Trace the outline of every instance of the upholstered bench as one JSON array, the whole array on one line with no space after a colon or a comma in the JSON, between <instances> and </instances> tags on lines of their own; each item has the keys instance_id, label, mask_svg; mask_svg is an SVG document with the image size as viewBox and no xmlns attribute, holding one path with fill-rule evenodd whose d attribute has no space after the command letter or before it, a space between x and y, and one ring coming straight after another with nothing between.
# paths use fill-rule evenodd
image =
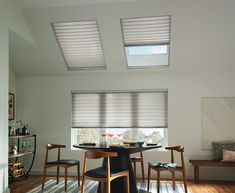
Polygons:
<instances>
[{"instance_id":1,"label":"upholstered bench","mask_svg":"<svg viewBox=\"0 0 235 193\"><path fill-rule=\"evenodd\" d=\"M189 160L189 161L194 167L194 179L196 183L199 183L199 167L201 166L205 166L222 167L235 167L235 162L222 162L219 160Z\"/></svg>"}]
</instances>

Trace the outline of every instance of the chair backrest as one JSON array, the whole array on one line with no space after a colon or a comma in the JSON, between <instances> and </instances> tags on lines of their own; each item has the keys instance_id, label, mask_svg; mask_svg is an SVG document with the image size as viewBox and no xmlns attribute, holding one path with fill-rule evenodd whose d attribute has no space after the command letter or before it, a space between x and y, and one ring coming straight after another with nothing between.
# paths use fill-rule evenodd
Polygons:
<instances>
[{"instance_id":1,"label":"chair backrest","mask_svg":"<svg viewBox=\"0 0 235 193\"><path fill-rule=\"evenodd\" d=\"M86 159L95 159L106 158L106 172L107 178L110 178L110 157L117 157L118 153L116 152L110 152L94 151L86 151L85 154L84 162L83 171L83 175L86 171Z\"/></svg>"},{"instance_id":2,"label":"chair backrest","mask_svg":"<svg viewBox=\"0 0 235 193\"><path fill-rule=\"evenodd\" d=\"M183 156L184 150L184 146L182 145L177 145L173 146L165 147L166 150L170 150L171 152L171 163L174 163L175 159L174 161L174 151L179 152L181 155L181 167L183 168L185 167L184 158L184 154Z\"/></svg>"},{"instance_id":3,"label":"chair backrest","mask_svg":"<svg viewBox=\"0 0 235 193\"><path fill-rule=\"evenodd\" d=\"M48 153L50 150L57 149L57 160L60 160L60 150L61 148L65 148L67 146L60 144L53 144L49 143L51 144L46 144L46 150L45 163L49 162L48 161Z\"/></svg>"}]
</instances>

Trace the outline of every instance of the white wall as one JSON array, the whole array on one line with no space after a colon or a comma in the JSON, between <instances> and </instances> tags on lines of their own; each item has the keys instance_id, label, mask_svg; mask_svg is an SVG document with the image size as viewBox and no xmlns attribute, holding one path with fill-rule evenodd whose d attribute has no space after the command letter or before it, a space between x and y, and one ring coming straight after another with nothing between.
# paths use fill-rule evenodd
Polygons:
<instances>
[{"instance_id":1,"label":"white wall","mask_svg":"<svg viewBox=\"0 0 235 193\"><path fill-rule=\"evenodd\" d=\"M0 88L1 86L0 93L0 134L1 138L0 143L0 153L1 157L0 158L1 170L0 177L1 175L0 187L2 192L6 190L7 189L8 181L8 177L6 173L4 173L4 166L6 169L8 160L7 158L8 156L8 104L8 52L7 48L8 48L7 40L8 36L7 31L1 28L0 31Z\"/></svg>"},{"instance_id":2,"label":"white wall","mask_svg":"<svg viewBox=\"0 0 235 193\"><path fill-rule=\"evenodd\" d=\"M9 92L12 93L16 94L16 83L15 80L16 82L16 77L15 73L11 67L9 67Z\"/></svg>"},{"instance_id":3,"label":"white wall","mask_svg":"<svg viewBox=\"0 0 235 193\"><path fill-rule=\"evenodd\" d=\"M98 8L90 6L83 11L77 13L82 19L97 16L101 19L101 26L107 26L101 29L105 35L104 42L110 42L110 46L105 48L106 57L109 61L114 60L115 67L111 70L119 69L119 66L126 66L125 61L115 56L116 51L120 51L122 42L117 39L113 39L108 33L116 33L120 29L117 23L117 18L125 12L123 17L138 16L140 12L144 15L153 15L172 14L171 47L170 68L152 72L139 70L116 74L110 74L107 72L97 74L88 72L86 75L68 76L50 76L16 77L17 107L17 116L22 120L29 123L32 133L36 133L38 138L37 152L33 171L41 174L46 143L51 142L62 143L67 145L67 150L63 156L82 159L83 155L82 151L71 151L70 148L71 90L110 90L133 89L159 89L164 88L168 89L169 105L168 124L169 122L169 144L181 144L185 145L186 154L187 172L188 176L192 179L192 166L189 165L188 159L201 157L208 158L212 157L212 152L208 150L201 150L201 97L210 96L235 96L235 90L233 85L235 81L235 70L234 59L235 41L234 37L235 31L235 26L230 19L235 17L234 7L235 3L231 0L222 1L218 0L203 0L195 1L191 0L165 1L157 0L159 1L150 1L147 7L141 3L137 4L133 10L130 3L127 7L120 5L115 6L115 17L110 17L108 6L99 5ZM201 178L235 180L235 175L234 168L205 168L201 173ZM167 152L145 152L145 162L152 160L165 160L167 157ZM59 15L63 12L62 8L57 10ZM63 13L60 17L55 19L63 19ZM46 8L45 13L51 12ZM40 12L40 10L31 10L33 11ZM70 15L74 16L71 10ZM74 6L72 10L76 10Z\"/></svg>"},{"instance_id":4,"label":"white wall","mask_svg":"<svg viewBox=\"0 0 235 193\"><path fill-rule=\"evenodd\" d=\"M0 114L0 161L1 167L0 180L0 192L7 191L8 181L8 174L7 172L3 175L2 171L6 171L3 169L4 163L7 171L8 156L8 100L9 84L8 86L9 80L8 81L9 73L9 58L8 53L9 45L8 47L9 30L15 31L17 33L21 35L28 40L32 40L32 36L29 31L23 17L18 9L10 1L6 0L0 0L0 58Z\"/></svg>"},{"instance_id":5,"label":"white wall","mask_svg":"<svg viewBox=\"0 0 235 193\"><path fill-rule=\"evenodd\" d=\"M63 156L82 159L83 155L82 151L70 151L70 125L71 103L71 90L110 90L133 89L149 89L168 88L169 106L169 144L185 144L188 177L192 177L192 167L189 166L188 159L196 156L206 157L210 158L212 156L211 151L201 151L201 111L200 102L202 96L235 96L235 90L231 89L235 78L235 72L217 73L180 73L156 75L155 74L145 75L111 75L101 76L97 75L89 76L69 77L65 76L57 77L17 77L17 90L18 96L17 100L18 106L18 116L23 120L27 121L31 127L31 132L37 134L37 152L33 172L42 172L45 143L52 142L67 144L67 148ZM235 179L234 170L223 168L223 170L217 169L201 171L203 178L218 179ZM160 159L164 160L169 155L165 152L145 152L145 161Z\"/></svg>"}]
</instances>

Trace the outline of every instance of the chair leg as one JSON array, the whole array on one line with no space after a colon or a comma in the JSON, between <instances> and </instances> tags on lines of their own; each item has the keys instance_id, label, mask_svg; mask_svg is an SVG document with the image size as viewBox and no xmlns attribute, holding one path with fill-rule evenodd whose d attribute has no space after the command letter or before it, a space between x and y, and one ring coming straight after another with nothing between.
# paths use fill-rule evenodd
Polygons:
<instances>
[{"instance_id":1,"label":"chair leg","mask_svg":"<svg viewBox=\"0 0 235 193\"><path fill-rule=\"evenodd\" d=\"M137 162L133 161L133 164L134 168L133 166L134 170L134 176L136 180L136 163Z\"/></svg>"},{"instance_id":2,"label":"chair leg","mask_svg":"<svg viewBox=\"0 0 235 193\"><path fill-rule=\"evenodd\" d=\"M147 186L147 191L149 192L150 179L151 173L151 169L149 165L148 166L148 173Z\"/></svg>"},{"instance_id":3,"label":"chair leg","mask_svg":"<svg viewBox=\"0 0 235 193\"><path fill-rule=\"evenodd\" d=\"M78 182L78 186L80 186L80 163L78 162L77 168Z\"/></svg>"},{"instance_id":4,"label":"chair leg","mask_svg":"<svg viewBox=\"0 0 235 193\"><path fill-rule=\"evenodd\" d=\"M84 187L85 189L85 175L83 173L82 180L81 193L84 193L85 191Z\"/></svg>"},{"instance_id":5,"label":"chair leg","mask_svg":"<svg viewBox=\"0 0 235 193\"><path fill-rule=\"evenodd\" d=\"M65 170L65 192L67 192L67 171L68 169L66 165Z\"/></svg>"},{"instance_id":6,"label":"chair leg","mask_svg":"<svg viewBox=\"0 0 235 193\"><path fill-rule=\"evenodd\" d=\"M44 188L45 180L47 167L46 166L45 164L43 172L42 185L42 191Z\"/></svg>"},{"instance_id":7,"label":"chair leg","mask_svg":"<svg viewBox=\"0 0 235 193\"><path fill-rule=\"evenodd\" d=\"M100 192L103 193L104 193L104 182L102 180L100 183L100 190L101 188Z\"/></svg>"},{"instance_id":8,"label":"chair leg","mask_svg":"<svg viewBox=\"0 0 235 193\"><path fill-rule=\"evenodd\" d=\"M175 190L175 171L172 171L172 180L173 186L173 190Z\"/></svg>"},{"instance_id":9,"label":"chair leg","mask_svg":"<svg viewBox=\"0 0 235 193\"><path fill-rule=\"evenodd\" d=\"M160 193L160 170L157 170L157 193Z\"/></svg>"},{"instance_id":10,"label":"chair leg","mask_svg":"<svg viewBox=\"0 0 235 193\"><path fill-rule=\"evenodd\" d=\"M126 177L126 189L127 187L126 192L129 193L130 193L130 189L129 180L129 172Z\"/></svg>"},{"instance_id":11,"label":"chair leg","mask_svg":"<svg viewBox=\"0 0 235 193\"><path fill-rule=\"evenodd\" d=\"M106 193L111 193L110 181L108 179L106 182Z\"/></svg>"},{"instance_id":12,"label":"chair leg","mask_svg":"<svg viewBox=\"0 0 235 193\"><path fill-rule=\"evenodd\" d=\"M57 185L59 181L59 174L60 168L61 167L57 166L57 176L56 174L57 178L56 177L57 181Z\"/></svg>"},{"instance_id":13,"label":"chair leg","mask_svg":"<svg viewBox=\"0 0 235 193\"><path fill-rule=\"evenodd\" d=\"M144 163L142 159L141 163L142 175L142 179L144 183L145 181L144 168Z\"/></svg>"},{"instance_id":14,"label":"chair leg","mask_svg":"<svg viewBox=\"0 0 235 193\"><path fill-rule=\"evenodd\" d=\"M187 181L185 171L183 171L183 177L184 185L185 193L187 193Z\"/></svg>"}]
</instances>

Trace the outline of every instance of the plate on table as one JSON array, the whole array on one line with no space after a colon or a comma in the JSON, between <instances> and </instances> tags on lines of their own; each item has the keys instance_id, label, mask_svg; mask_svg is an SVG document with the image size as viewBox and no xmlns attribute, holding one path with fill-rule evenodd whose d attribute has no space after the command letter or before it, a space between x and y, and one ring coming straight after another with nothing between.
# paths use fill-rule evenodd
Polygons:
<instances>
[{"instance_id":1,"label":"plate on table","mask_svg":"<svg viewBox=\"0 0 235 193\"><path fill-rule=\"evenodd\" d=\"M157 143L146 143L147 146L152 146L159 145Z\"/></svg>"},{"instance_id":2,"label":"plate on table","mask_svg":"<svg viewBox=\"0 0 235 193\"><path fill-rule=\"evenodd\" d=\"M81 143L78 145L85 146L96 146L96 143Z\"/></svg>"},{"instance_id":3,"label":"plate on table","mask_svg":"<svg viewBox=\"0 0 235 193\"><path fill-rule=\"evenodd\" d=\"M137 146L137 141L124 141L121 143L126 144L132 146Z\"/></svg>"},{"instance_id":4,"label":"plate on table","mask_svg":"<svg viewBox=\"0 0 235 193\"><path fill-rule=\"evenodd\" d=\"M109 147L114 148L116 147L119 148L121 147L122 148L130 146L126 144L110 144Z\"/></svg>"}]
</instances>

